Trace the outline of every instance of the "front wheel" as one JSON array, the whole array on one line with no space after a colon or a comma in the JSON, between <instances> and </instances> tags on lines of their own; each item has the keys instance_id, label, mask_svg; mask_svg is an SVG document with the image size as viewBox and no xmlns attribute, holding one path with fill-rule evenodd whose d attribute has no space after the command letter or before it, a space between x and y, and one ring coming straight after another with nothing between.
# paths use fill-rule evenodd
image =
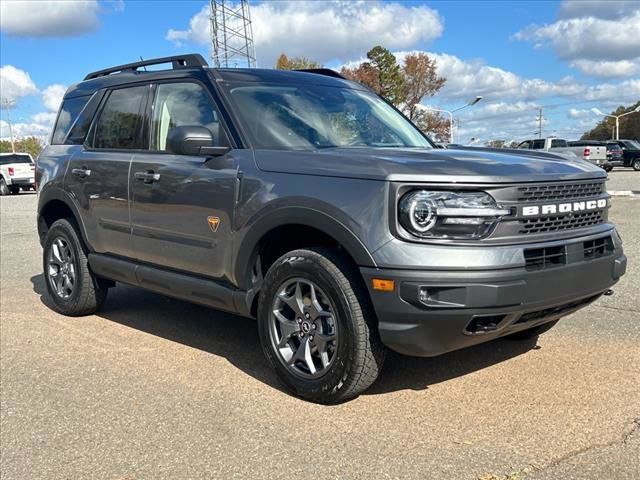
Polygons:
<instances>
[{"instance_id":1,"label":"front wheel","mask_svg":"<svg viewBox=\"0 0 640 480\"><path fill-rule=\"evenodd\" d=\"M640 171L640 158L637 158L633 160L632 166L635 171Z\"/></svg>"},{"instance_id":2,"label":"front wheel","mask_svg":"<svg viewBox=\"0 0 640 480\"><path fill-rule=\"evenodd\" d=\"M3 178L0 178L0 195L5 196L5 195L9 195L10 191L8 186Z\"/></svg>"},{"instance_id":3,"label":"front wheel","mask_svg":"<svg viewBox=\"0 0 640 480\"><path fill-rule=\"evenodd\" d=\"M46 236L43 253L43 267L46 287L56 311L68 316L79 316L92 314L98 310L105 302L108 290L103 280L92 273L89 268L87 257L82 245L74 223L66 219L60 219L53 223Z\"/></svg>"},{"instance_id":4,"label":"front wheel","mask_svg":"<svg viewBox=\"0 0 640 480\"><path fill-rule=\"evenodd\" d=\"M278 259L268 271L260 295L258 311L258 327L263 351L280 378L293 392L302 398L321 403L336 403L356 396L366 389L376 380L384 361L384 348L380 341L368 295L356 269L336 252L326 249L305 249L290 252Z\"/></svg>"}]
</instances>

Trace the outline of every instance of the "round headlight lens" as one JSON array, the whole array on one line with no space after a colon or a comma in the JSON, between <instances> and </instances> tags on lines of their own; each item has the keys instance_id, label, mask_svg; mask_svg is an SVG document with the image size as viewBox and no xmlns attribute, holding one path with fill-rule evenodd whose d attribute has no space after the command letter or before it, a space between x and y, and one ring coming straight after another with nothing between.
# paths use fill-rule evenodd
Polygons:
<instances>
[{"instance_id":1,"label":"round headlight lens","mask_svg":"<svg viewBox=\"0 0 640 480\"><path fill-rule=\"evenodd\" d=\"M433 200L416 194L409 202L409 220L413 229L421 233L430 230L435 224L437 220L437 206Z\"/></svg>"}]
</instances>

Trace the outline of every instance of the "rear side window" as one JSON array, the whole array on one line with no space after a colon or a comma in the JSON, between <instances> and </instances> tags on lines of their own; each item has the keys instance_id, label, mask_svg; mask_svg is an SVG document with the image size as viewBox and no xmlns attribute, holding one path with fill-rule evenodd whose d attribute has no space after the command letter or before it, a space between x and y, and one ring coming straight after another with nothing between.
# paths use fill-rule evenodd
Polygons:
<instances>
[{"instance_id":1,"label":"rear side window","mask_svg":"<svg viewBox=\"0 0 640 480\"><path fill-rule=\"evenodd\" d=\"M32 163L31 158L27 155L13 154L8 155L4 155L0 156L0 165L14 164L25 163Z\"/></svg>"},{"instance_id":2,"label":"rear side window","mask_svg":"<svg viewBox=\"0 0 640 480\"><path fill-rule=\"evenodd\" d=\"M88 101L91 96L84 96L64 99L55 126L51 142L53 144L62 144L69 130Z\"/></svg>"},{"instance_id":3,"label":"rear side window","mask_svg":"<svg viewBox=\"0 0 640 480\"><path fill-rule=\"evenodd\" d=\"M565 147L567 146L567 142L565 140L557 139L553 139L551 143L551 146L552 148L557 147Z\"/></svg>"},{"instance_id":4,"label":"rear side window","mask_svg":"<svg viewBox=\"0 0 640 480\"><path fill-rule=\"evenodd\" d=\"M543 139L537 139L531 141L531 149L544 149L545 144L545 140Z\"/></svg>"},{"instance_id":5,"label":"rear side window","mask_svg":"<svg viewBox=\"0 0 640 480\"><path fill-rule=\"evenodd\" d=\"M116 149L142 149L142 141L141 128L143 123L141 109L141 105L147 90L147 86L135 86L137 87L124 88L111 91L101 112L95 128L94 143L94 148Z\"/></svg>"}]
</instances>

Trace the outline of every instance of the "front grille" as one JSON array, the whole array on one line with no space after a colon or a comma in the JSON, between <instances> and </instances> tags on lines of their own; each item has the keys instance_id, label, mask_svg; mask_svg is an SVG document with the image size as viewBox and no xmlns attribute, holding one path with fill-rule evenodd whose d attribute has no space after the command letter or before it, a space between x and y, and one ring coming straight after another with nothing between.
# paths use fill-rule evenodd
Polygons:
<instances>
[{"instance_id":1,"label":"front grille","mask_svg":"<svg viewBox=\"0 0 640 480\"><path fill-rule=\"evenodd\" d=\"M526 186L518 187L518 202L541 202L549 200L572 199L577 198L597 196L604 192L604 182L588 182L586 183L566 183Z\"/></svg>"},{"instance_id":2,"label":"front grille","mask_svg":"<svg viewBox=\"0 0 640 480\"><path fill-rule=\"evenodd\" d=\"M573 213L555 216L542 216L523 219L519 221L520 227L519 234L535 234L553 232L587 227L601 224L605 222L605 218L604 211L600 211Z\"/></svg>"},{"instance_id":3,"label":"front grille","mask_svg":"<svg viewBox=\"0 0 640 480\"><path fill-rule=\"evenodd\" d=\"M537 270L549 268L566 264L566 249L564 245L560 246L531 249L527 249L524 251L525 263L525 268L528 270Z\"/></svg>"},{"instance_id":4,"label":"front grille","mask_svg":"<svg viewBox=\"0 0 640 480\"><path fill-rule=\"evenodd\" d=\"M549 308L527 313L521 316L514 324L518 324L560 315L564 315L585 306L600 297L600 293L590 297Z\"/></svg>"}]
</instances>

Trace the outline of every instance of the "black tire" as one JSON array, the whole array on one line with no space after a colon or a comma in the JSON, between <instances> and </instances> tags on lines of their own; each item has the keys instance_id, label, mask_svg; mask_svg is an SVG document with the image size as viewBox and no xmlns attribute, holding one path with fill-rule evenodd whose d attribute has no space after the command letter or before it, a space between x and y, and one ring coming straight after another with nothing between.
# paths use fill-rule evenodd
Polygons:
<instances>
[{"instance_id":1,"label":"black tire","mask_svg":"<svg viewBox=\"0 0 640 480\"><path fill-rule=\"evenodd\" d=\"M18 186L12 186L8 188L10 189L9 190L11 195L15 195L19 194L20 190L20 187Z\"/></svg>"},{"instance_id":2,"label":"black tire","mask_svg":"<svg viewBox=\"0 0 640 480\"><path fill-rule=\"evenodd\" d=\"M9 195L10 191L8 186L7 186L5 181L4 178L0 178L0 195L2 196Z\"/></svg>"},{"instance_id":3,"label":"black tire","mask_svg":"<svg viewBox=\"0 0 640 480\"><path fill-rule=\"evenodd\" d=\"M45 240L43 252L43 272L46 288L55 310L63 315L72 316L82 316L94 313L100 309L106 300L108 288L105 282L91 272L88 263L87 252L80 238L75 221L68 219L61 219L54 222L49 229ZM69 264L73 264L75 277L73 289L67 298L63 298L55 289L49 276L49 259L52 252L53 244L57 239L61 239L68 246L71 253Z\"/></svg>"},{"instance_id":4,"label":"black tire","mask_svg":"<svg viewBox=\"0 0 640 480\"><path fill-rule=\"evenodd\" d=\"M269 268L260 293L258 309L258 326L261 343L265 355L285 385L301 398L319 403L330 404L341 402L357 396L375 382L382 368L385 351L378 334L375 317L368 294L357 269L336 251L322 248L311 248L291 251L280 258ZM309 280L320 288L334 306L338 334L333 352L333 361L319 378L301 378L290 371L273 343L270 328L274 302L281 287L292 279Z\"/></svg>"},{"instance_id":5,"label":"black tire","mask_svg":"<svg viewBox=\"0 0 640 480\"><path fill-rule=\"evenodd\" d=\"M613 167L611 166L606 166L604 167L603 167L606 172L609 172L613 170Z\"/></svg>"},{"instance_id":6,"label":"black tire","mask_svg":"<svg viewBox=\"0 0 640 480\"><path fill-rule=\"evenodd\" d=\"M640 171L640 158L633 159L632 166L635 171Z\"/></svg>"},{"instance_id":7,"label":"black tire","mask_svg":"<svg viewBox=\"0 0 640 480\"><path fill-rule=\"evenodd\" d=\"M534 338L548 331L552 328L557 324L558 320L556 320L528 329L524 330L511 334L506 337L507 338L515 340L526 340Z\"/></svg>"}]
</instances>

